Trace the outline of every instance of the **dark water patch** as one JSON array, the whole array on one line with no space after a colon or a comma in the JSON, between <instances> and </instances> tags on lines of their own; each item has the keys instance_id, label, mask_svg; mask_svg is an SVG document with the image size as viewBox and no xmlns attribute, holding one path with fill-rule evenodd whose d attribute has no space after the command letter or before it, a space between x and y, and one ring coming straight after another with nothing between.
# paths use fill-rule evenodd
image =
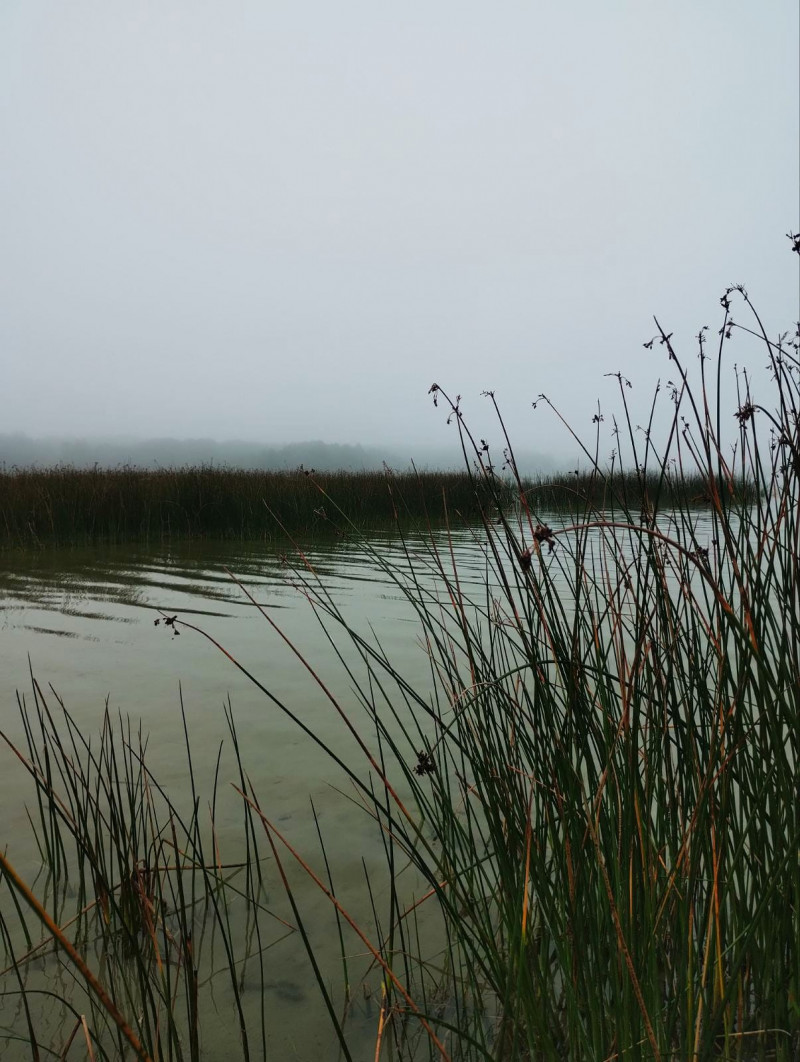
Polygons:
<instances>
[{"instance_id":1,"label":"dark water patch","mask_svg":"<svg viewBox=\"0 0 800 1062\"><path fill-rule=\"evenodd\" d=\"M86 611L67 606L57 608L53 607L49 610L58 611L65 615L77 618L102 621L128 624L137 622L136 618L130 617L115 616L108 613L90 611Z\"/></svg>"},{"instance_id":2,"label":"dark water patch","mask_svg":"<svg viewBox=\"0 0 800 1062\"><path fill-rule=\"evenodd\" d=\"M217 618L233 618L233 614L229 613L188 607L182 606L180 610L181 615L194 615ZM159 612L168 610L167 606L163 606L155 603L148 605L148 608Z\"/></svg>"},{"instance_id":3,"label":"dark water patch","mask_svg":"<svg viewBox=\"0 0 800 1062\"><path fill-rule=\"evenodd\" d=\"M33 625L20 625L21 629L28 630L38 634L52 635L60 638L71 639L77 639L87 641L98 642L100 639L89 635L82 635L72 631L65 631Z\"/></svg>"}]
</instances>

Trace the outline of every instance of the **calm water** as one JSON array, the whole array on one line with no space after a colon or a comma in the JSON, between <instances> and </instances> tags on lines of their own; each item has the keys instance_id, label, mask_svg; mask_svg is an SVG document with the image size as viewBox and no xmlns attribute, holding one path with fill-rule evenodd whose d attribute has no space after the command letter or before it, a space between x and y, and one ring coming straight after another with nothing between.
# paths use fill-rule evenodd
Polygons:
<instances>
[{"instance_id":1,"label":"calm water","mask_svg":"<svg viewBox=\"0 0 800 1062\"><path fill-rule=\"evenodd\" d=\"M319 845L308 801L314 798L340 894L358 897L368 928L363 859L379 873L383 855L371 820L331 787L344 784L332 763L202 635L185 630L177 637L155 619L165 612L196 624L223 645L311 727L354 764L360 762L351 737L304 668L224 569L231 568L257 601L310 660L356 721L364 718L349 683L307 601L289 582L278 551L269 547L203 543L156 549L121 547L3 557L0 578L0 714L3 729L18 738L21 732L15 694L30 692L29 664L42 688L54 687L86 735L98 731L105 703L141 722L150 737L148 767L179 805L190 789L180 712L179 688L183 694L201 800L209 799L219 742L230 744L222 704L230 697L248 770L262 806L300 849L319 864ZM309 545L309 559L350 623L368 637L371 628L398 669L422 685L430 682L414 616L402 593L361 549L343 542ZM274 1057L336 1057L331 1033L297 933L269 951L268 1008ZM21 797L22 771L4 745L0 750L0 792L5 830L2 842L20 871L32 879L39 862ZM332 973L339 953L330 903L310 886L302 897L309 928L328 944ZM241 813L234 802L220 799L217 820L222 851L233 859L241 854ZM480 578L484 563L469 531L454 538L461 579ZM228 1057L224 1045L236 1027L223 1021L204 1043L207 1058ZM374 1043L377 1006L362 998L355 1009L354 1024L362 1023L366 1043ZM402 563L401 543L387 535L372 541L382 555ZM285 916L283 892L273 870L272 897ZM220 1017L233 1018L220 978ZM223 758L222 779L235 780L230 760ZM353 977L356 982L368 961L353 959ZM409 894L416 885L408 876Z\"/></svg>"},{"instance_id":2,"label":"calm water","mask_svg":"<svg viewBox=\"0 0 800 1062\"><path fill-rule=\"evenodd\" d=\"M380 883L384 854L372 820L341 792L346 781L330 760L200 633L184 629L177 638L158 618L165 613L193 623L221 644L346 760L362 768L364 759L336 713L301 663L225 569L233 571L267 614L305 655L354 721L367 725L366 716L309 603L292 583L279 551L271 547L203 543L156 549L123 547L3 557L0 575L0 716L2 728L19 739L21 731L15 693L30 691L29 665L42 687L54 687L85 734L97 733L106 701L149 732L148 766L179 807L191 792L179 703L183 693L200 801L210 800L219 744L231 745L222 707L230 696L246 767L263 809L319 870L322 858L308 798L316 805L339 896L373 932L364 868ZM430 686L429 664L419 641L419 625L405 596L364 549L343 541L308 544L308 559L350 624L366 637L378 639L393 665L421 691ZM298 934L286 938L276 930L266 967L269 1058L337 1058L336 1046ZM23 772L4 745L0 749L0 792L5 830L2 842L16 866L31 879L40 862L26 817ZM294 880L306 923L316 942L324 969L334 983L340 976L338 940L330 903L299 872ZM350 973L357 990L350 1025L357 1057L372 1057L378 1009L374 996L365 999L360 983L369 964L360 945L354 947ZM221 776L228 799L218 799L216 826L224 860L242 858L241 809L228 783L237 780L231 756L223 754ZM233 1057L226 1046L236 1034L230 986L224 974L211 996L220 1021L207 1024L202 1053L209 1059ZM485 592L486 568L480 533L463 530L452 541L461 587ZM271 907L282 917L292 917L271 859L267 865ZM400 541L388 534L370 540L377 553L400 566L405 563ZM260 982L253 981L244 1005L255 1015L261 997ZM401 880L410 897L423 889L409 871ZM697 543L707 546L711 528L698 516ZM335 639L350 662L356 659L348 639L340 633ZM5 1045L2 1058L28 1057L26 1050ZM409 538L411 552L427 553L422 540ZM543 555L545 563L559 563L559 551ZM376 903L386 902L379 885ZM441 543L449 564L449 542Z\"/></svg>"}]
</instances>

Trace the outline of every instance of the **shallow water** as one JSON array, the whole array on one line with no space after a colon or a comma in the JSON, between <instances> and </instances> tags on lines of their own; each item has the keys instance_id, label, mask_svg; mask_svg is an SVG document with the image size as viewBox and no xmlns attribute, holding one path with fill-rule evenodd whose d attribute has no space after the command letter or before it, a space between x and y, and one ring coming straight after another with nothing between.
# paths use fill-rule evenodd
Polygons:
<instances>
[{"instance_id":1,"label":"shallow water","mask_svg":"<svg viewBox=\"0 0 800 1062\"><path fill-rule=\"evenodd\" d=\"M0 720L14 741L22 739L16 691L31 703L29 667L52 706L57 707L55 690L85 734L98 733L106 702L149 733L148 767L178 805L191 793L179 703L185 706L197 787L202 801L210 800L219 745L231 746L222 706L230 696L245 765L262 807L301 851L319 863L320 850L309 801L314 800L339 893L364 906L363 922L370 929L364 882L366 865L379 877L383 856L379 837L369 818L338 792L344 781L336 766L203 635L183 627L177 637L162 617L175 615L199 627L228 650L301 719L348 762L362 762L354 742L317 683L228 572L233 572L258 604L308 660L357 725L366 719L311 607L291 580L281 549L263 545L193 543L161 548L117 547L4 556L0 573ZM339 540L309 543L306 557L353 628L379 640L396 668L422 685L431 682L427 660L418 640L418 627L409 603L363 546ZM271 948L265 983L271 1057L337 1057L332 1033L297 934ZM24 808L25 775L5 745L0 750L0 799L4 813L4 845L18 870L31 881L40 862ZM296 882L309 930L319 943L322 962L337 976L338 944L330 902L299 876ZM229 984L221 977L216 997L221 1018L204 1040L204 1058L227 1058L226 1039L235 1034ZM220 848L232 858L242 852L241 809L220 795L216 820ZM378 1010L357 984L369 961L362 955L352 960L358 994L351 1025L373 1044ZM452 539L462 580L480 579L483 563L472 532L465 530ZM372 537L370 548L389 560L404 563L403 543L385 534ZM286 916L285 901L274 867L267 879L277 911ZM237 780L231 758L222 756L221 782ZM422 542L412 536L404 544L413 552ZM3 1058L18 1057L8 1043ZM347 654L347 638L336 637ZM416 885L408 876L409 895Z\"/></svg>"},{"instance_id":2,"label":"shallow water","mask_svg":"<svg viewBox=\"0 0 800 1062\"><path fill-rule=\"evenodd\" d=\"M190 800L190 783L180 706L184 704L200 803L210 801L220 742L224 743L215 824L223 859L242 858L242 809L229 784L238 781L223 707L230 696L244 763L262 808L318 870L322 860L310 799L317 810L338 894L370 933L375 932L365 877L369 872L378 908L385 903L383 847L373 821L355 805L341 770L202 633L183 627L177 636L163 618L175 615L199 628L226 649L337 754L363 771L364 757L323 690L269 620L307 660L355 725L369 737L369 721L327 636L292 574L292 563L303 564L295 552L287 568L283 546L189 543L168 548L119 547L4 556L0 574L0 725L18 741L22 732L16 702L17 689L30 701L30 668L53 705L55 689L85 735L98 732L106 702L150 735L147 765L178 806ZM422 559L413 568L435 594L443 588L428 568L428 541L411 534L405 541L384 532L363 543L327 539L305 544L306 578L321 581L348 623L367 639L376 639L396 669L423 692L431 687L430 665L419 639L421 631L410 602L381 566L382 558L402 569L407 565L406 550ZM267 1013L267 1057L337 1059L337 1046L299 936L274 929L263 980L248 968L242 979L244 1007L256 1027L262 997ZM8 855L27 879L33 879L40 861L24 808L25 775L5 746L0 747L0 796ZM291 878L326 977L337 984L341 971L335 920L329 901L299 871ZM353 939L349 971L355 990L349 1026L355 1057L372 1057L378 1016L374 973L362 984L370 959ZM446 569L456 565L460 587L485 602L487 583L484 532L466 529L437 540ZM203 1058L240 1057L229 1048L237 1032L230 981L223 975L210 982L215 1021L206 1023ZM270 907L281 917L292 918L272 859L265 864ZM358 669L357 656L342 630L333 635L346 660ZM406 872L401 880L409 898L420 895L424 884ZM698 513L697 543L707 545L711 525ZM541 556L555 570L569 559L562 549ZM28 1049L6 1046L2 1058L28 1058ZM589 554L601 558L599 534L592 539Z\"/></svg>"}]
</instances>

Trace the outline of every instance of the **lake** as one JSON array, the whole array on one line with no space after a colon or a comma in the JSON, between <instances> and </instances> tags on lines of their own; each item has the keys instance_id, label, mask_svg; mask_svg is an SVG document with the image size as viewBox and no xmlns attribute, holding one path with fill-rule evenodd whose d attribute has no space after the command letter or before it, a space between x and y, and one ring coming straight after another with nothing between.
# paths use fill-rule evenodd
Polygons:
<instances>
[{"instance_id":1,"label":"lake","mask_svg":"<svg viewBox=\"0 0 800 1062\"><path fill-rule=\"evenodd\" d=\"M146 765L185 816L191 805L191 778L181 708L185 711L200 818L207 830L217 774L213 839L222 862L233 865L246 856L241 802L231 785L240 781L225 713L230 702L244 766L262 809L316 872L327 880L319 833L338 897L372 939L381 936L389 922L390 896L382 838L345 774L299 725L306 727L366 779L364 754L331 701L332 697L375 753L375 733L357 688L365 670L347 633L334 623L323 628L303 586L323 587L345 622L384 654L424 699L434 691L430 662L421 640L422 628L401 583L414 572L435 614L437 598L451 610L443 580L430 565L431 544L424 536L381 532L360 542L329 538L304 543L304 553L282 545L194 542L158 547L127 546L5 555L0 581L0 682L3 728L16 743L23 740L16 691L32 704L29 666L57 716L59 696L84 736L99 735L106 708L149 735ZM237 982L254 1058L336 1059L340 1052L299 933L285 928L298 922L263 836L260 850L265 887L257 948L247 908L230 907L232 935L249 941L237 962ZM239 1057L235 995L218 940L201 925L202 1056L207 1059ZM288 857L287 875L323 975L340 1007L343 972L333 904ZM42 861L25 811L35 803L31 784L10 750L3 745L0 784L8 855L26 880L34 881ZM348 932L345 949L352 992L346 1026L354 1058L373 1057L380 1009L380 976L364 944ZM487 568L485 530L466 527L449 535L437 531L433 538L443 566L485 611L498 573ZM626 564L637 549L635 535L624 533L610 545L593 529L585 549L600 573L612 555ZM64 965L51 957L28 970L47 989L66 991ZM679 534L698 547L708 547L713 531L707 514L698 512ZM411 904L429 888L414 869L400 869L401 908ZM544 547L538 561L568 582L570 544L564 541L553 553ZM433 961L442 943L423 906L416 926ZM60 1045L69 1014L50 1015L51 1045ZM0 1040L3 1058L29 1058L29 1047ZM230 660L231 656L269 691L266 695ZM18 1003L10 996L17 1032L21 1032ZM410 763L421 745L405 741ZM600 611L606 587L602 580L596 586ZM47 880L40 873L35 889L47 891ZM574 607L568 595L561 601L567 613ZM0 1023L11 1023L0 1005ZM276 701L298 717L290 720ZM104 956L88 955L97 967ZM184 626L166 623L176 615Z\"/></svg>"},{"instance_id":2,"label":"lake","mask_svg":"<svg viewBox=\"0 0 800 1062\"><path fill-rule=\"evenodd\" d=\"M363 765L363 758L334 708L304 666L225 569L234 572L258 604L308 660L357 725L367 719L308 601L292 582L283 547L202 542L159 547L125 546L5 555L0 576L0 696L3 729L17 742L22 738L16 691L32 704L29 665L53 708L58 709L53 687L86 737L98 734L106 705L149 733L148 768L179 806L190 803L189 773L180 707L183 700L200 802L210 801L220 741L225 743L220 772L220 791L216 819L219 849L231 860L242 856L241 806L227 784L237 780L223 707L230 698L245 766L262 807L315 867L321 864L320 845L309 801L313 799L339 896L348 897L367 931L374 931L364 871L379 883L385 856L373 822L342 790L346 781L331 760L205 637L184 627L177 636L163 618L176 615L208 632L347 762ZM370 537L370 553L350 541L322 540L306 544L307 559L350 624L366 637L377 639L397 669L423 688L431 684L429 665L410 604L379 564L380 557L400 566L423 542L413 534L405 541L386 533ZM269 1054L285 1058L336 1057L336 1045L298 933L287 935L275 930L265 978ZM5 745L0 753L0 787L8 855L27 881L34 880L41 862L23 805L34 801L23 770ZM330 902L301 874L293 877L306 925L332 978L341 970L335 923ZM361 947L350 961L354 995L350 1027L356 1043L374 1046L378 1008L371 995L375 974L361 984L370 962ZM225 974L210 986L220 1019L204 1035L204 1058L228 1058L225 1044L238 1035ZM467 529L440 543L454 553L463 585L483 585L485 565L476 534ZM292 918L274 867L266 860L270 905L282 918ZM3 1058L28 1057L29 1048L8 1043ZM255 1015L261 982L244 1001ZM421 886L408 873L405 883L410 898ZM355 656L345 637L342 652ZM42 969L46 982L54 971Z\"/></svg>"}]
</instances>

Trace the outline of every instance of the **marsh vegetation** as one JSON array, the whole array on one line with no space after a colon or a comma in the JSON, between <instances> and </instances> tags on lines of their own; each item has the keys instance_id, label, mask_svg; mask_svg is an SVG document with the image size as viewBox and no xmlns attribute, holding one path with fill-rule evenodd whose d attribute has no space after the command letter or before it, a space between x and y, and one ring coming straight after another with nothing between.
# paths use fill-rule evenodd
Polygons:
<instances>
[{"instance_id":1,"label":"marsh vegetation","mask_svg":"<svg viewBox=\"0 0 800 1062\"><path fill-rule=\"evenodd\" d=\"M464 513L483 565L481 579L465 578L446 529L418 545L388 557L363 538L363 549L409 607L417 626L427 676L409 676L368 630L355 623L300 546L287 555L287 577L331 639L325 667L289 638L285 647L309 676L341 729L342 743L319 735L275 689L270 675L247 665L190 617L164 613L165 631L205 639L337 769L341 786L373 831L381 861L364 863L367 903L358 909L343 900L321 826L314 850L302 850L248 780L248 749L227 717L234 754L206 794L193 789L187 812L173 803L148 771L144 737L109 718L92 743L38 686L23 706L25 742L14 747L36 790L31 815L47 875L36 896L13 870L13 849L3 854L4 1022L8 1037L59 1058L97 1057L212 1058L209 1025L222 1019L205 1001L204 962L212 939L229 995L227 1057L270 1057L263 999L278 982L268 946L285 931L300 937L336 1041L331 1057L421 1059L796 1059L800 1050L800 766L800 335L769 339L743 288L725 291L717 350L701 331L699 360L684 358L661 329L656 339L673 377L639 433L620 377L622 437L612 467L599 460L597 438L584 449L593 489L572 485L570 506L556 514L516 471L511 440L497 462L468 424L459 401L434 384L433 397L452 419L465 454L470 506L448 502L447 514ZM727 386L728 344L741 334L757 338L768 373L756 387L741 373ZM233 867L214 841L223 778L242 824ZM357 537L357 521L332 484L304 476L336 528ZM57 1022L35 964L45 954L59 954L74 983L59 985ZM326 941L307 928L305 912L311 894L327 907L339 965L326 962ZM291 913L279 927L262 888L282 892ZM244 1006L242 963L256 976L255 1007ZM331 660L345 669L344 693L326 678ZM279 621L251 596L261 621L279 636ZM730 318L735 298L752 316L743 327Z\"/></svg>"},{"instance_id":2,"label":"marsh vegetation","mask_svg":"<svg viewBox=\"0 0 800 1062\"><path fill-rule=\"evenodd\" d=\"M335 498L341 518L358 528L392 525L397 519L442 519L444 492L450 504L468 518L477 516L480 508L469 476L461 473L369 471L320 473L303 467L287 472L205 466L145 470L133 467L81 469L69 466L0 470L0 510L3 514L2 545L8 549L97 543L178 541L195 538L249 541L275 540L295 535L342 533L323 501L326 493Z\"/></svg>"},{"instance_id":3,"label":"marsh vegetation","mask_svg":"<svg viewBox=\"0 0 800 1062\"><path fill-rule=\"evenodd\" d=\"M489 499L485 487L467 472L316 472L313 468L282 472L202 466L147 470L131 467L82 469L70 466L0 470L0 549L28 549L132 542L146 544L203 539L222 541L278 541L291 536L332 535L425 522L440 524L449 515L457 520L478 521ZM630 508L649 503L651 497L664 509L677 502L701 508L711 503L704 477L648 474L591 469L519 479L528 506L544 511L579 511L588 504L599 510L613 504L619 495ZM493 495L509 510L518 505L521 495L506 463L493 482ZM734 488L741 501L753 497L753 484L737 483ZM335 508L325 502L326 495L335 502Z\"/></svg>"}]
</instances>

